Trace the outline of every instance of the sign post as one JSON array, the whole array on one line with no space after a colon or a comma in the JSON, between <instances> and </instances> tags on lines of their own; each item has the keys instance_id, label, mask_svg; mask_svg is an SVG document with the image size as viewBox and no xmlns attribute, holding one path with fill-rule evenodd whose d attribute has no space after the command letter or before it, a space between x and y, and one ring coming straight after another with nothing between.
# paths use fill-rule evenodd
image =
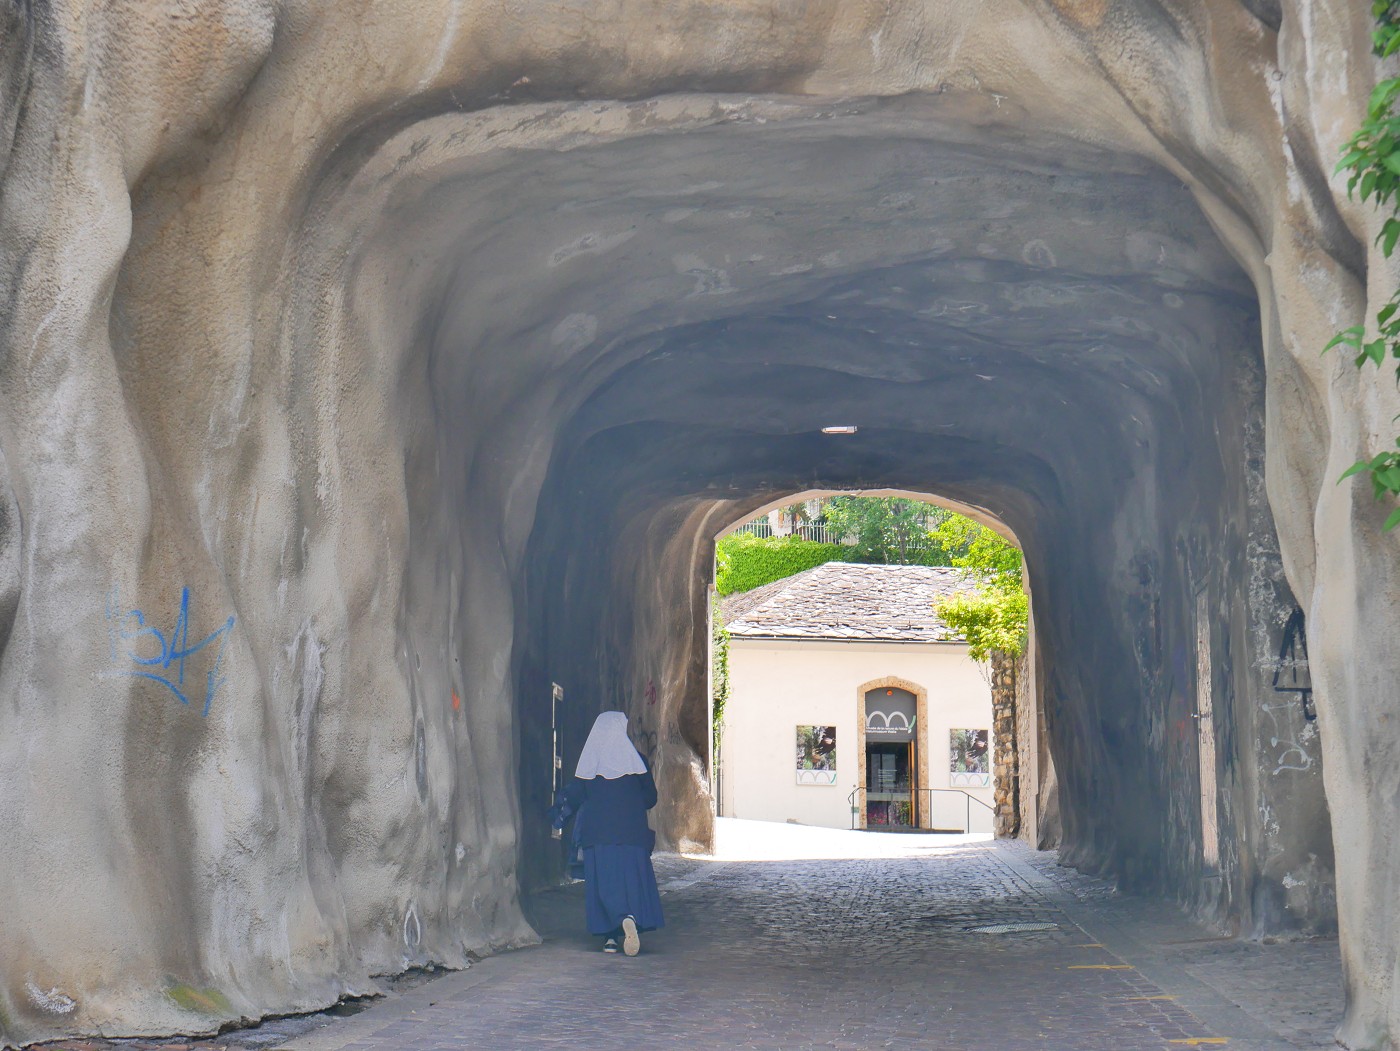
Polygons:
<instances>
[{"instance_id":1,"label":"sign post","mask_svg":"<svg viewBox=\"0 0 1400 1051\"><path fill-rule=\"evenodd\" d=\"M562 777L563 768L558 726L558 707L564 695L562 686L552 682L551 711L551 734L552 750L551 773L552 778L551 793L551 802L557 801ZM562 829L552 829L552 836L557 839L562 837Z\"/></svg>"}]
</instances>

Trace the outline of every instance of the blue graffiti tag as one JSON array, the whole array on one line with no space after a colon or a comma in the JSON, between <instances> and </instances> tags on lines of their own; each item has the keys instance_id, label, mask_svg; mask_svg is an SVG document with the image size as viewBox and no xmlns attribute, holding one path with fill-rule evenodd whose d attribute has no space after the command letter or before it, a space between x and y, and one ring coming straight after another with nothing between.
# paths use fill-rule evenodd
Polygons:
<instances>
[{"instance_id":1,"label":"blue graffiti tag","mask_svg":"<svg viewBox=\"0 0 1400 1051\"><path fill-rule=\"evenodd\" d=\"M179 611L169 635L148 624L141 610L120 611L116 589L109 596L106 609L112 660L117 664L124 659L135 666L117 670L115 674L154 681L169 689L183 705L191 703L185 687L186 660L217 641L212 663L205 677L202 716L208 716L216 692L226 679L219 674L224 647L236 621L232 614L220 628L196 642L190 643L190 591L186 586L182 591Z\"/></svg>"}]
</instances>

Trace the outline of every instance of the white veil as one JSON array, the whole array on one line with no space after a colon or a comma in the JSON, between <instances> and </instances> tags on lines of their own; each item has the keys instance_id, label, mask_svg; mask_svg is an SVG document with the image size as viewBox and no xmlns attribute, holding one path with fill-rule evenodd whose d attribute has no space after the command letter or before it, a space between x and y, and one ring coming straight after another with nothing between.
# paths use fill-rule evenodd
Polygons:
<instances>
[{"instance_id":1,"label":"white veil","mask_svg":"<svg viewBox=\"0 0 1400 1051\"><path fill-rule=\"evenodd\" d=\"M598 715L582 750L576 770L576 776L582 779L600 777L611 780L628 774L640 774L646 771L644 761L627 736L628 716L622 711L605 711Z\"/></svg>"}]
</instances>

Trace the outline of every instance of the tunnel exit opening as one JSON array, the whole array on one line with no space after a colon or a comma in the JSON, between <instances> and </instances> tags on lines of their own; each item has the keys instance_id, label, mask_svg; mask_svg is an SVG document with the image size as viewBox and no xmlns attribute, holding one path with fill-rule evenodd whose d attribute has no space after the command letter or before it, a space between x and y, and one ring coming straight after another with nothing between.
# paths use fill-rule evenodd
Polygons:
<instances>
[{"instance_id":1,"label":"tunnel exit opening","mask_svg":"<svg viewBox=\"0 0 1400 1051\"><path fill-rule=\"evenodd\" d=\"M765 505L723 531L717 541L711 639L711 781L717 814L837 828L1019 835L1039 844L1038 790L1020 791L1020 770L1034 774L1053 765L1038 736L1037 699L1024 654L1030 644L1029 615L1003 650L986 651L986 626L1013 592L1024 597L1021 554L1009 529L984 510L919 494L893 491L878 494L807 492ZM940 619L939 604L950 599L973 600L981 618L953 626Z\"/></svg>"}]
</instances>

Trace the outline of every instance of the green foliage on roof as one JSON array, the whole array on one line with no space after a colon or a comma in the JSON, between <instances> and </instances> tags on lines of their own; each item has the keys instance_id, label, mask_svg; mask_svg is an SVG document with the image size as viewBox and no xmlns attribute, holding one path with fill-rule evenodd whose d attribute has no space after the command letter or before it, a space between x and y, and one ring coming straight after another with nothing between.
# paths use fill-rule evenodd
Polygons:
<instances>
[{"instance_id":1,"label":"green foliage on roof","mask_svg":"<svg viewBox=\"0 0 1400 1051\"><path fill-rule=\"evenodd\" d=\"M721 539L716 545L716 590L720 596L749 590L829 562L850 559L851 549L845 545L814 542L793 536L760 538L745 534L733 534Z\"/></svg>"},{"instance_id":2,"label":"green foliage on roof","mask_svg":"<svg viewBox=\"0 0 1400 1051\"><path fill-rule=\"evenodd\" d=\"M970 590L934 604L938 618L968 641L970 657L985 662L996 652L1018 657L1026 645L1029 601L1022 587L1022 551L993 531L964 516L940 509L934 517L936 525L930 530L917 526L919 511L929 507L912 501L882 498L837 497L828 509L827 520L834 531L856 541L851 545L814 542L795 536L762 538L740 533L722 538L716 545L716 589L720 596L747 591L832 561L950 566L968 570L977 582ZM727 668L716 667L716 723L722 710L721 681L727 685ZM716 654L728 640L722 625L717 628Z\"/></svg>"},{"instance_id":3,"label":"green foliage on roof","mask_svg":"<svg viewBox=\"0 0 1400 1051\"><path fill-rule=\"evenodd\" d=\"M898 498L840 496L832 498L825 509L825 520L833 534L846 538L847 544L815 542L797 536L759 537L737 532L719 540L716 551L716 585L719 596L746 591L832 561L866 564L892 564L965 567L979 571L998 571L1014 575L1019 587L1021 560L1020 550L1002 540L996 533L959 514L921 502ZM933 529L923 527L925 520L934 524Z\"/></svg>"},{"instance_id":4,"label":"green foliage on roof","mask_svg":"<svg viewBox=\"0 0 1400 1051\"><path fill-rule=\"evenodd\" d=\"M1029 600L1018 580L1014 586L999 579L985 583L974 591L950 597L935 604L935 609L942 621L967 639L969 657L980 662L989 661L994 653L1001 652L1013 657L1020 655L1026 645Z\"/></svg>"},{"instance_id":5,"label":"green foliage on roof","mask_svg":"<svg viewBox=\"0 0 1400 1051\"><path fill-rule=\"evenodd\" d=\"M1014 658L1022 653L1027 642L1029 601L1022 585L1022 552L993 531L962 516L951 516L934 529L934 536L947 548L953 551L952 565L971 571L979 580L975 589L935 603L934 609L942 621L967 639L970 657L985 663L998 651Z\"/></svg>"}]
</instances>

